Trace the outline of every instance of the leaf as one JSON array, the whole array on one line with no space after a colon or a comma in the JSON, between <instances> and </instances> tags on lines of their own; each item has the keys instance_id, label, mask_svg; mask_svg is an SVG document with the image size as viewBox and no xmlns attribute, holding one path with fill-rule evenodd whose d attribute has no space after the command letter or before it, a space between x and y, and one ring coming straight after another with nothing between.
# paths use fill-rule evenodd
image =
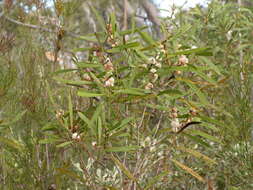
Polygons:
<instances>
[{"instance_id":1,"label":"leaf","mask_svg":"<svg viewBox=\"0 0 253 190\"><path fill-rule=\"evenodd\" d=\"M165 94L167 95L179 97L183 95L184 94L180 91L175 89L168 89L163 91L162 91L158 93L158 96Z\"/></svg>"},{"instance_id":2,"label":"leaf","mask_svg":"<svg viewBox=\"0 0 253 190\"><path fill-rule=\"evenodd\" d=\"M104 22L104 18L103 20L102 16L100 16L99 12L92 6L90 6L91 9L93 13L94 13L99 25L100 25L103 30L106 31L105 23Z\"/></svg>"},{"instance_id":3,"label":"leaf","mask_svg":"<svg viewBox=\"0 0 253 190\"><path fill-rule=\"evenodd\" d=\"M84 113L78 112L79 117L87 124L88 128L90 128L93 135L97 134L96 133L93 127L93 126L92 122L83 114Z\"/></svg>"},{"instance_id":4,"label":"leaf","mask_svg":"<svg viewBox=\"0 0 253 190\"><path fill-rule=\"evenodd\" d=\"M137 180L134 176L121 162L116 158L112 155L111 154L111 158L114 162L125 175L130 179L136 182L137 182Z\"/></svg>"},{"instance_id":5,"label":"leaf","mask_svg":"<svg viewBox=\"0 0 253 190\"><path fill-rule=\"evenodd\" d=\"M102 122L101 117L98 117L97 122L97 129L98 133L97 131L98 136L98 140L99 144L101 143L102 139Z\"/></svg>"},{"instance_id":6,"label":"leaf","mask_svg":"<svg viewBox=\"0 0 253 190\"><path fill-rule=\"evenodd\" d=\"M25 110L21 112L22 113L17 114L17 116L10 121L8 121L4 122L4 121L0 123L0 127L3 126L8 126L13 124L20 120L24 115L27 111Z\"/></svg>"},{"instance_id":7,"label":"leaf","mask_svg":"<svg viewBox=\"0 0 253 190\"><path fill-rule=\"evenodd\" d=\"M54 136L54 138L52 137L50 138L44 139L39 141L39 144L50 144L55 143L60 141L60 139L59 138L55 138Z\"/></svg>"},{"instance_id":8,"label":"leaf","mask_svg":"<svg viewBox=\"0 0 253 190\"><path fill-rule=\"evenodd\" d=\"M180 51L174 53L168 54L171 58L172 55L173 57L179 55L187 55L195 53L197 55L201 55L205 56L203 55L208 56L212 56L212 53L210 48L206 47L204 48L197 48L188 50Z\"/></svg>"},{"instance_id":9,"label":"leaf","mask_svg":"<svg viewBox=\"0 0 253 190\"><path fill-rule=\"evenodd\" d=\"M145 32L141 32L139 29L138 32L142 38L147 44L151 45L155 45L156 43L149 34Z\"/></svg>"},{"instance_id":10,"label":"leaf","mask_svg":"<svg viewBox=\"0 0 253 190\"><path fill-rule=\"evenodd\" d=\"M68 99L69 105L68 103L69 111L70 125L72 128L73 126L73 107L71 98L71 94L69 93Z\"/></svg>"},{"instance_id":11,"label":"leaf","mask_svg":"<svg viewBox=\"0 0 253 190\"><path fill-rule=\"evenodd\" d=\"M71 142L73 141L69 141L56 145L57 148L62 148L67 146L73 143Z\"/></svg>"},{"instance_id":12,"label":"leaf","mask_svg":"<svg viewBox=\"0 0 253 190\"><path fill-rule=\"evenodd\" d=\"M114 131L123 130L121 129L125 126L127 126L127 124L131 121L135 119L133 117L129 117L127 118L126 118L122 121L121 121L120 125L119 125L112 129L112 131Z\"/></svg>"},{"instance_id":13,"label":"leaf","mask_svg":"<svg viewBox=\"0 0 253 190\"><path fill-rule=\"evenodd\" d=\"M144 190L148 190L152 188L151 187L155 184L160 181L160 179L169 174L169 171L165 171L163 172L158 175L154 177L150 180L149 181L145 187Z\"/></svg>"},{"instance_id":14,"label":"leaf","mask_svg":"<svg viewBox=\"0 0 253 190\"><path fill-rule=\"evenodd\" d=\"M172 161L182 169L196 178L200 181L204 183L205 183L205 179L202 177L196 172L192 169L185 165L173 159L170 160Z\"/></svg>"},{"instance_id":15,"label":"leaf","mask_svg":"<svg viewBox=\"0 0 253 190\"><path fill-rule=\"evenodd\" d=\"M63 83L65 84L74 85L81 85L92 84L92 82L88 81L80 81L68 80L56 77L53 77L53 79Z\"/></svg>"},{"instance_id":16,"label":"leaf","mask_svg":"<svg viewBox=\"0 0 253 190\"><path fill-rule=\"evenodd\" d=\"M105 151L108 152L124 152L135 151L140 147L138 146L123 146L121 147L114 147L106 148Z\"/></svg>"},{"instance_id":17,"label":"leaf","mask_svg":"<svg viewBox=\"0 0 253 190\"><path fill-rule=\"evenodd\" d=\"M197 143L206 147L207 148L211 148L211 146L207 143L197 136L190 135L190 134L185 133L182 135L186 136Z\"/></svg>"},{"instance_id":18,"label":"leaf","mask_svg":"<svg viewBox=\"0 0 253 190\"><path fill-rule=\"evenodd\" d=\"M104 96L104 94L97 93L85 91L86 90L79 90L77 93L78 96L90 98L88 97L95 97Z\"/></svg>"},{"instance_id":19,"label":"leaf","mask_svg":"<svg viewBox=\"0 0 253 190\"><path fill-rule=\"evenodd\" d=\"M204 132L197 130L193 130L192 128L191 133L191 134L198 135L203 137L209 140L219 143L221 143L221 141L215 137L208 134Z\"/></svg>"},{"instance_id":20,"label":"leaf","mask_svg":"<svg viewBox=\"0 0 253 190\"><path fill-rule=\"evenodd\" d=\"M116 53L120 52L124 50L126 50L140 46L140 43L138 42L131 42L126 44L120 45L119 45L111 49L107 50L108 53Z\"/></svg>"},{"instance_id":21,"label":"leaf","mask_svg":"<svg viewBox=\"0 0 253 190\"><path fill-rule=\"evenodd\" d=\"M75 174L75 173L68 169L64 168L56 168L56 170L60 173L58 174L65 175L66 175L74 179L79 179L77 180L84 181L82 180L84 179L79 176Z\"/></svg>"},{"instance_id":22,"label":"leaf","mask_svg":"<svg viewBox=\"0 0 253 190\"><path fill-rule=\"evenodd\" d=\"M52 73L52 75L56 75L69 72L77 71L77 69L61 69L63 70L59 70Z\"/></svg>"},{"instance_id":23,"label":"leaf","mask_svg":"<svg viewBox=\"0 0 253 190\"><path fill-rule=\"evenodd\" d=\"M21 152L22 151L24 150L24 145L23 145L17 141L15 140L3 137L0 137L0 142L5 145L9 147L17 150Z\"/></svg>"},{"instance_id":24,"label":"leaf","mask_svg":"<svg viewBox=\"0 0 253 190\"><path fill-rule=\"evenodd\" d=\"M146 95L145 92L145 90L136 88L127 88L129 89L125 89L115 90L114 93L117 94L123 94L136 95L143 96L141 95Z\"/></svg>"},{"instance_id":25,"label":"leaf","mask_svg":"<svg viewBox=\"0 0 253 190\"><path fill-rule=\"evenodd\" d=\"M210 69L214 70L217 74L221 75L220 69L213 63L207 58L205 57L200 57L199 59L205 62L210 68Z\"/></svg>"},{"instance_id":26,"label":"leaf","mask_svg":"<svg viewBox=\"0 0 253 190\"><path fill-rule=\"evenodd\" d=\"M205 161L210 164L217 164L217 162L205 155L195 150L183 147L184 146L179 146L176 148L185 152L187 152L191 154L197 158L203 159Z\"/></svg>"},{"instance_id":27,"label":"leaf","mask_svg":"<svg viewBox=\"0 0 253 190\"><path fill-rule=\"evenodd\" d=\"M103 68L102 64L97 64L86 62L78 62L76 63L79 68Z\"/></svg>"}]
</instances>

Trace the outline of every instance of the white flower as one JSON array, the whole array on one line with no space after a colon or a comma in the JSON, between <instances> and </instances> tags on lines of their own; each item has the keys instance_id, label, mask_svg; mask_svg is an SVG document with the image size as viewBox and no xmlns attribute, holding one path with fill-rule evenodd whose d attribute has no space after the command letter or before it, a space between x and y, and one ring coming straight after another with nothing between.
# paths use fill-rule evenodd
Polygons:
<instances>
[{"instance_id":1,"label":"white flower","mask_svg":"<svg viewBox=\"0 0 253 190\"><path fill-rule=\"evenodd\" d=\"M181 55L179 59L179 65L184 65L188 63L189 63L189 62L188 58L184 55Z\"/></svg>"},{"instance_id":2,"label":"white flower","mask_svg":"<svg viewBox=\"0 0 253 190\"><path fill-rule=\"evenodd\" d=\"M80 135L76 132L72 134L72 139L75 140L80 140Z\"/></svg>"},{"instance_id":3,"label":"white flower","mask_svg":"<svg viewBox=\"0 0 253 190\"><path fill-rule=\"evenodd\" d=\"M156 62L155 66L159 68L163 67L162 66L161 63L157 62Z\"/></svg>"},{"instance_id":4,"label":"white flower","mask_svg":"<svg viewBox=\"0 0 253 190\"><path fill-rule=\"evenodd\" d=\"M106 87L110 87L114 86L115 79L112 77L109 78L109 79L105 81L105 85Z\"/></svg>"},{"instance_id":5,"label":"white flower","mask_svg":"<svg viewBox=\"0 0 253 190\"><path fill-rule=\"evenodd\" d=\"M172 131L176 133L177 131L178 133L178 129L179 130L181 125L178 119L179 118L173 118L172 122L171 120Z\"/></svg>"},{"instance_id":6,"label":"white flower","mask_svg":"<svg viewBox=\"0 0 253 190\"><path fill-rule=\"evenodd\" d=\"M155 73L154 75L154 79L151 81L154 82L158 79L158 74Z\"/></svg>"},{"instance_id":7,"label":"white flower","mask_svg":"<svg viewBox=\"0 0 253 190\"><path fill-rule=\"evenodd\" d=\"M156 149L156 147L155 146L151 146L150 148L150 152L154 152Z\"/></svg>"},{"instance_id":8,"label":"white flower","mask_svg":"<svg viewBox=\"0 0 253 190\"><path fill-rule=\"evenodd\" d=\"M107 62L104 66L105 70L109 71L113 71L114 70L112 62Z\"/></svg>"},{"instance_id":9,"label":"white flower","mask_svg":"<svg viewBox=\"0 0 253 190\"><path fill-rule=\"evenodd\" d=\"M86 73L83 75L83 79L89 81L91 81L91 77Z\"/></svg>"},{"instance_id":10,"label":"white flower","mask_svg":"<svg viewBox=\"0 0 253 190\"><path fill-rule=\"evenodd\" d=\"M149 60L149 62L152 62L150 63L155 65L156 63L156 59L153 57L152 56Z\"/></svg>"},{"instance_id":11,"label":"white flower","mask_svg":"<svg viewBox=\"0 0 253 190\"><path fill-rule=\"evenodd\" d=\"M154 87L152 83L148 83L145 87L146 90L149 90L153 88Z\"/></svg>"},{"instance_id":12,"label":"white flower","mask_svg":"<svg viewBox=\"0 0 253 190\"><path fill-rule=\"evenodd\" d=\"M94 148L97 144L97 142L95 141L94 142L93 140L92 145Z\"/></svg>"},{"instance_id":13,"label":"white flower","mask_svg":"<svg viewBox=\"0 0 253 190\"><path fill-rule=\"evenodd\" d=\"M148 65L146 64L142 64L142 67L147 68L148 68Z\"/></svg>"},{"instance_id":14,"label":"white flower","mask_svg":"<svg viewBox=\"0 0 253 190\"><path fill-rule=\"evenodd\" d=\"M157 70L153 68L149 71L152 73L156 73L157 71Z\"/></svg>"}]
</instances>

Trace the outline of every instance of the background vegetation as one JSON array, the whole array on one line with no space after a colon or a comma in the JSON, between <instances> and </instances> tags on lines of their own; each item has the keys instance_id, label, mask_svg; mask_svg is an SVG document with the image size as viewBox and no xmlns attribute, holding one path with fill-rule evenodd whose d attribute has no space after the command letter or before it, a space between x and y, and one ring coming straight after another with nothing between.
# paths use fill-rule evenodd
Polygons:
<instances>
[{"instance_id":1,"label":"background vegetation","mask_svg":"<svg viewBox=\"0 0 253 190\"><path fill-rule=\"evenodd\" d=\"M132 1L128 0L70 1L56 0L52 2L32 0L6 0L0 2L0 152L0 189L6 190L15 189L89 189L128 190L167 189L248 190L253 189L252 104L253 12L251 1L211 1L208 7L197 6L188 10L175 7L168 17L161 18L155 3L147 0Z\"/></svg>"}]
</instances>

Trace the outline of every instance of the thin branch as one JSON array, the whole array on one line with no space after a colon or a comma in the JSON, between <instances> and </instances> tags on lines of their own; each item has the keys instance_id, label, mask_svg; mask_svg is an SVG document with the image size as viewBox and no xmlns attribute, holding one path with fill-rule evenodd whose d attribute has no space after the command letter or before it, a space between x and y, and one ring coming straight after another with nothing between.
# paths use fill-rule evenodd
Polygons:
<instances>
[{"instance_id":1,"label":"thin branch","mask_svg":"<svg viewBox=\"0 0 253 190\"><path fill-rule=\"evenodd\" d=\"M35 25L24 23L13 19L6 16L5 17L3 11L0 15L0 19L2 15L3 17L4 15L4 18L10 22L11 22L18 25L30 28L39 30L51 33L55 33L58 31L51 29ZM65 31L64 30L64 34L71 37L76 38L81 38L81 36L77 34L71 32Z\"/></svg>"}]
</instances>

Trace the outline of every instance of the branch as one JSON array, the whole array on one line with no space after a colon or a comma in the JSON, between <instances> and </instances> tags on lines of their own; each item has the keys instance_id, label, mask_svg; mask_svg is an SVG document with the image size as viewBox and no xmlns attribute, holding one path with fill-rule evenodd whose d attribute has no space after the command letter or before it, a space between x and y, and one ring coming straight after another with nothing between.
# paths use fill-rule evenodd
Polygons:
<instances>
[{"instance_id":1,"label":"branch","mask_svg":"<svg viewBox=\"0 0 253 190\"><path fill-rule=\"evenodd\" d=\"M58 32L52 29L47 28L35 25L24 23L13 19L6 16L5 17L3 12L1 13L0 14L0 19L3 15L4 17L4 18L10 22L11 22L18 25L30 28L39 30L51 33L55 33ZM77 34L71 32L65 31L64 30L64 34L71 37L76 38L81 38L81 36Z\"/></svg>"}]
</instances>

